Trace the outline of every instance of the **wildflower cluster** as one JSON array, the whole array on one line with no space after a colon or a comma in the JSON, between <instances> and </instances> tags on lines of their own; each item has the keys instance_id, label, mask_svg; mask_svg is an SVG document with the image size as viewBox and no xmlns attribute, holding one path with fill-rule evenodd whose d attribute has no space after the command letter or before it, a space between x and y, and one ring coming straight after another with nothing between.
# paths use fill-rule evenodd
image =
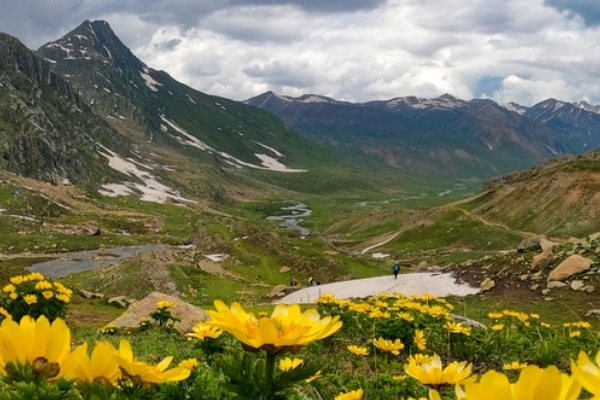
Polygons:
<instances>
[{"instance_id":1,"label":"wildflower cluster","mask_svg":"<svg viewBox=\"0 0 600 400\"><path fill-rule=\"evenodd\" d=\"M190 369L180 366L168 369L173 357L167 357L157 364L148 364L135 358L128 340L121 340L117 349L111 343L103 341L97 342L90 355L87 342L71 350L71 331L63 320L58 318L51 322L44 316L34 319L26 315L18 322L11 319L5 319L0 326L0 357L1 363L0 374L9 382L16 382L14 386L9 386L7 390L17 399L22 386L17 382L40 381L57 382L57 387L64 391L75 390L85 392L86 385L98 384L105 385L107 390L117 391L127 388L143 391L162 383L186 379L190 374ZM60 398L70 398L65 391ZM75 387L68 386L70 381Z\"/></svg>"},{"instance_id":2,"label":"wildflower cluster","mask_svg":"<svg viewBox=\"0 0 600 400\"><path fill-rule=\"evenodd\" d=\"M68 306L73 292L60 282L47 279L42 273L34 272L27 275L21 275L10 277L10 283L4 286L0 298L0 306L10 314L15 320L19 320L24 316L28 315L34 318L44 315L51 320L58 318L65 318Z\"/></svg>"},{"instance_id":3,"label":"wildflower cluster","mask_svg":"<svg viewBox=\"0 0 600 400\"><path fill-rule=\"evenodd\" d=\"M585 357L586 351L598 347L598 333L593 332L588 321L579 321L553 327L540 319L539 314L508 310L490 313L479 324L454 316L450 305L443 300L430 296L409 297L398 294L385 294L358 301L340 300L327 293L318 300L319 308L324 313L339 317L346 325L339 339L343 344L351 361L346 372L343 387L354 388L339 395L357 396L356 389L361 388L369 399L404 398L429 399L498 399L502 398L571 400L579 398L578 381L585 387L584 378L577 378L560 371L554 364L563 369L580 353L577 363L583 365L582 371L597 371L598 389L600 394L600 367L592 367L600 362L600 355L594 365ZM501 397L507 394L496 395L494 388L508 382L509 392L532 385L539 375L540 382L555 379L564 386L539 389L544 396L524 397L521 393L516 397ZM472 371L483 373L479 381ZM554 392L567 397L557 397ZM482 393L492 393L487 397Z\"/></svg>"}]
</instances>

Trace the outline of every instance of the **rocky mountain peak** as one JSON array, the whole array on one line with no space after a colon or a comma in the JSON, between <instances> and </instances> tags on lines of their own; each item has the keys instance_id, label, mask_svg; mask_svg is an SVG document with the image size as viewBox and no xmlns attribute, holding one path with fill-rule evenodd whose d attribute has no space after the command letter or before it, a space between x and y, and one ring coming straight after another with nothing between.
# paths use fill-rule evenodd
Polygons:
<instances>
[{"instance_id":1,"label":"rocky mountain peak","mask_svg":"<svg viewBox=\"0 0 600 400\"><path fill-rule=\"evenodd\" d=\"M118 68L133 68L139 71L146 67L120 40L106 21L100 20L92 21L86 20L76 28L57 40L43 45L39 50L44 56L46 60L54 64L58 61L67 60L89 60L100 61L108 65L112 65Z\"/></svg>"}]
</instances>

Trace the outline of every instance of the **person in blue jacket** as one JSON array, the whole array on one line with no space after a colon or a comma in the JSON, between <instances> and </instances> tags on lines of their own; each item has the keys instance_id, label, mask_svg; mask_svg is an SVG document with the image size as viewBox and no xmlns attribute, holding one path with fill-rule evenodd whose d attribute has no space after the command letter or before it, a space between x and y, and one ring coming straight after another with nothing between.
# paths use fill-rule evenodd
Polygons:
<instances>
[{"instance_id":1,"label":"person in blue jacket","mask_svg":"<svg viewBox=\"0 0 600 400\"><path fill-rule=\"evenodd\" d=\"M394 279L397 279L397 277L400 271L400 265L397 263L395 263L392 268L393 276L394 274Z\"/></svg>"}]
</instances>

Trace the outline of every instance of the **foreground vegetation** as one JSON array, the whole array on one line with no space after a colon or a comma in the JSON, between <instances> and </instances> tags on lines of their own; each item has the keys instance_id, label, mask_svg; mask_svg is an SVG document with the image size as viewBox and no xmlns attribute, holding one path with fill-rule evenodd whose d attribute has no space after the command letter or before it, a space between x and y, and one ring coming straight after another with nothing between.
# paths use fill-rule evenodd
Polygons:
<instances>
[{"instance_id":1,"label":"foreground vegetation","mask_svg":"<svg viewBox=\"0 0 600 400\"><path fill-rule=\"evenodd\" d=\"M159 300L155 310L134 329L123 331L109 325L99 331L71 330L62 319L71 302L72 291L60 282L49 280L40 274L14 276L2 290L0 314L5 318L0 327L0 399L187 399L367 399L371 400L420 398L441 399L553 399L568 400L600 395L600 367L592 360L600 347L598 332L587 321L574 321L558 325L549 324L536 314L505 309L488 313L480 322L455 320L452 304L430 295L407 297L399 293L379 295L359 301L337 299L332 295L322 295L315 308L279 305L269 311L249 312L238 303L226 304L217 300L208 321L200 321L185 335L177 330L177 317L171 313L172 303Z\"/></svg>"}]
</instances>

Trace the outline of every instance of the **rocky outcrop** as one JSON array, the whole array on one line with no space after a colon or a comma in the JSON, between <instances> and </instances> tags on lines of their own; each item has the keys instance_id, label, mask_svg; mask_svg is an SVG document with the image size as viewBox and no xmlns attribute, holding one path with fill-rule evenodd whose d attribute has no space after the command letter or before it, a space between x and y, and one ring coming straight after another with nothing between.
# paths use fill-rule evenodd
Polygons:
<instances>
[{"instance_id":1,"label":"rocky outcrop","mask_svg":"<svg viewBox=\"0 0 600 400\"><path fill-rule=\"evenodd\" d=\"M588 258L584 257L575 254L570 256L563 261L553 270L551 272L548 277L548 281L563 281L575 275L586 271L590 269L594 261Z\"/></svg>"},{"instance_id":2,"label":"rocky outcrop","mask_svg":"<svg viewBox=\"0 0 600 400\"><path fill-rule=\"evenodd\" d=\"M172 314L181 320L174 326L179 330L183 332L188 332L199 321L204 321L208 319L208 316L204 310L183 301L179 298L155 291L151 293L145 298L130 305L128 310L111 322L119 328L134 328L139 326L141 317L150 319L150 314L156 310L156 306L159 301L168 301L174 305L170 310Z\"/></svg>"}]
</instances>

